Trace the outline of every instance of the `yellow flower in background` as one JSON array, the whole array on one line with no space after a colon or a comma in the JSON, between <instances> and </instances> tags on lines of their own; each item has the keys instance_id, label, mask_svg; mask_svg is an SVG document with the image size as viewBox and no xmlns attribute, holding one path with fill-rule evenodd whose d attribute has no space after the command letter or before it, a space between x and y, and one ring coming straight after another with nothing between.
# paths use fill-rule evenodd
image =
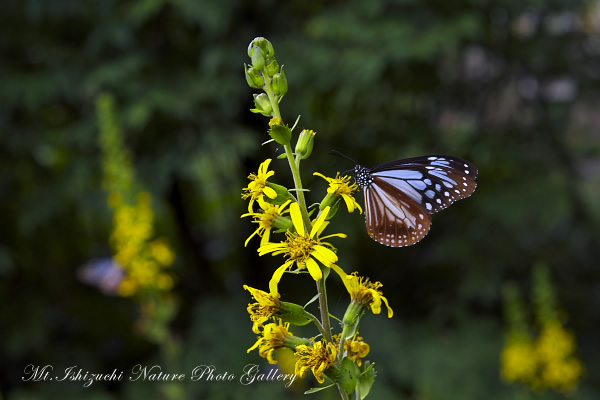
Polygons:
<instances>
[{"instance_id":1,"label":"yellow flower in background","mask_svg":"<svg viewBox=\"0 0 600 400\"><path fill-rule=\"evenodd\" d=\"M259 328L279 311L281 303L278 297L275 297L270 294L260 290L244 285L243 288L251 293L252 296L257 302L248 305L247 310L250 315L250 318L253 323L252 331L256 334L260 334Z\"/></svg>"},{"instance_id":2,"label":"yellow flower in background","mask_svg":"<svg viewBox=\"0 0 600 400\"><path fill-rule=\"evenodd\" d=\"M550 389L570 395L575 392L584 370L583 365L576 355L577 349L574 334L565 329L559 317L558 308L555 292L548 270L543 264L537 264L533 270L533 290L534 309L539 328L539 332L535 340L531 334L532 329L526 314L524 305L515 284L507 284L504 291L505 311L505 317L508 323L508 331L506 335L506 342L501 354L501 377L508 382L519 382L525 384L531 390L537 392Z\"/></svg>"},{"instance_id":3,"label":"yellow flower in background","mask_svg":"<svg viewBox=\"0 0 600 400\"><path fill-rule=\"evenodd\" d=\"M154 225L155 216L152 207L152 198L149 193L132 189L140 185L135 179L135 168L131 161L131 156L124 143L123 136L118 125L112 96L104 94L97 99L97 109L100 126L99 143L102 151L103 185L107 192L107 202L113 213L113 227L109 240L114 253L114 260L123 267L125 273L118 287L119 294L125 298L149 291L167 291L173 287L173 278L164 270L174 262L175 254L163 238L155 238ZM143 296L139 300L144 301Z\"/></svg>"},{"instance_id":4,"label":"yellow flower in background","mask_svg":"<svg viewBox=\"0 0 600 400\"><path fill-rule=\"evenodd\" d=\"M501 353L501 374L502 378L509 382L514 382L518 381L525 382L534 381L537 371L538 358L535 347L530 339L523 337L521 338L514 338L508 341Z\"/></svg>"},{"instance_id":5,"label":"yellow flower in background","mask_svg":"<svg viewBox=\"0 0 600 400\"><path fill-rule=\"evenodd\" d=\"M164 240L159 238L160 239L156 239L149 243L149 248L151 256L161 265L166 266L173 264L175 257L173 252Z\"/></svg>"},{"instance_id":6,"label":"yellow flower in background","mask_svg":"<svg viewBox=\"0 0 600 400\"><path fill-rule=\"evenodd\" d=\"M336 196L341 196L346 204L348 212L352 213L356 207L362 215L362 209L355 199L353 193L358 190L358 185L355 183L350 184L351 176L346 176L340 177L339 171L334 179L327 177L315 171L314 175L318 176L326 180L330 184L327 190L328 194Z\"/></svg>"},{"instance_id":7,"label":"yellow flower in background","mask_svg":"<svg viewBox=\"0 0 600 400\"><path fill-rule=\"evenodd\" d=\"M248 208L248 212L252 214L254 201L261 199L266 195L268 198L273 199L277 198L277 194L275 190L266 185L268 178L274 175L275 171L270 171L267 169L272 159L268 159L259 165L258 174L251 173L248 177L251 181L246 188L242 189L247 193L242 193L242 198L245 199L250 197Z\"/></svg>"},{"instance_id":8,"label":"yellow flower in background","mask_svg":"<svg viewBox=\"0 0 600 400\"><path fill-rule=\"evenodd\" d=\"M254 218L252 222L257 224L260 226L246 239L244 246L247 246L251 238L257 235L261 237L261 247L269 242L270 234L271 230L278 221L282 225L285 223L281 217L290 211L284 209L289 205L291 201L287 201L279 206L268 203L259 198L258 201L260 206L263 211L256 213L253 212L241 215L242 218L249 216Z\"/></svg>"},{"instance_id":9,"label":"yellow flower in background","mask_svg":"<svg viewBox=\"0 0 600 400\"><path fill-rule=\"evenodd\" d=\"M286 339L292 336L292 334L289 330L289 323L283 323L281 319L279 319L279 323L270 323L264 326L262 334L254 345L246 351L249 352L257 348L259 349L259 355L267 360L271 364L276 364L277 362L273 357L274 353L279 349L286 347Z\"/></svg>"},{"instance_id":10,"label":"yellow flower in background","mask_svg":"<svg viewBox=\"0 0 600 400\"><path fill-rule=\"evenodd\" d=\"M337 355L337 351L336 347L332 342L320 341L317 342L313 342L312 346L306 345L300 345L296 347L295 354L298 357L295 368L295 374L304 379L306 371L310 369L319 383L324 383L323 373L333 365Z\"/></svg>"},{"instance_id":11,"label":"yellow flower in background","mask_svg":"<svg viewBox=\"0 0 600 400\"><path fill-rule=\"evenodd\" d=\"M576 350L575 339L574 335L570 332L566 331L558 320L553 320L545 324L535 344L538 356L542 369L542 377L548 386L560 391L569 392L575 388L583 372L583 367L581 363L574 355Z\"/></svg>"},{"instance_id":12,"label":"yellow flower in background","mask_svg":"<svg viewBox=\"0 0 600 400\"><path fill-rule=\"evenodd\" d=\"M379 282L370 282L368 278L363 277L359 277L357 272L348 275L339 266L332 266L332 268L341 278L352 300L353 301L369 308L375 314L379 314L381 310L382 301L388 309L388 318L393 317L393 312L386 298L380 290L383 285Z\"/></svg>"},{"instance_id":13,"label":"yellow flower in background","mask_svg":"<svg viewBox=\"0 0 600 400\"><path fill-rule=\"evenodd\" d=\"M268 243L260 247L258 250L260 256L270 253L274 255L282 254L288 257L287 261L275 271L269 285L270 292L274 297L278 292L277 286L284 272L296 264L298 271L306 268L315 281L322 279L322 272L316 260L320 262L326 267L331 267L338 259L336 253L332 250L333 246L320 240L335 236L345 238L346 234L333 234L320 238L319 235L324 227L325 220L329 211L329 206L324 210L314 223L310 233L306 233L299 206L297 203L292 203L290 207L290 212L293 225L296 230L294 233L286 232L287 241L278 243Z\"/></svg>"}]
</instances>

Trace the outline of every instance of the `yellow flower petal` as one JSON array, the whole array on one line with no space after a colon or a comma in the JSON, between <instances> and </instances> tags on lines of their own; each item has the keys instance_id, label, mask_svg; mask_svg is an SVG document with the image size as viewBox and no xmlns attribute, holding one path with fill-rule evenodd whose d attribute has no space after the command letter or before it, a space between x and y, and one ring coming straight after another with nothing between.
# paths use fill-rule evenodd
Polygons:
<instances>
[{"instance_id":1,"label":"yellow flower petal","mask_svg":"<svg viewBox=\"0 0 600 400\"><path fill-rule=\"evenodd\" d=\"M330 180L330 178L328 178L322 174L318 172L314 172L313 175L318 176L324 179L329 182Z\"/></svg>"},{"instance_id":2,"label":"yellow flower petal","mask_svg":"<svg viewBox=\"0 0 600 400\"><path fill-rule=\"evenodd\" d=\"M317 281L321 279L322 279L322 273L321 269L317 263L312 258L308 258L306 261L306 266L310 274L316 282Z\"/></svg>"},{"instance_id":3,"label":"yellow flower petal","mask_svg":"<svg viewBox=\"0 0 600 400\"><path fill-rule=\"evenodd\" d=\"M328 267L333 263L337 262L338 258L336 254L331 250L323 246L315 245L313 249L312 255L320 261L326 266Z\"/></svg>"},{"instance_id":4,"label":"yellow flower petal","mask_svg":"<svg viewBox=\"0 0 600 400\"><path fill-rule=\"evenodd\" d=\"M388 310L388 318L392 318L393 314L393 311L389 305L389 304L386 298L382 296L381 297L382 301L384 302Z\"/></svg>"},{"instance_id":5,"label":"yellow flower petal","mask_svg":"<svg viewBox=\"0 0 600 400\"><path fill-rule=\"evenodd\" d=\"M310 238L313 238L318 231L319 233L319 230L321 226L325 220L329 212L330 208L328 205L323 211L319 217L314 223L310 233Z\"/></svg>"},{"instance_id":6,"label":"yellow flower petal","mask_svg":"<svg viewBox=\"0 0 600 400\"><path fill-rule=\"evenodd\" d=\"M264 174L268 169L270 162L271 164L272 159L267 159L262 163L261 163L258 169L259 173L260 174ZM274 172L273 173L274 175Z\"/></svg>"},{"instance_id":7,"label":"yellow flower petal","mask_svg":"<svg viewBox=\"0 0 600 400\"><path fill-rule=\"evenodd\" d=\"M269 243L270 233L270 229L266 229L261 239L261 246L263 246Z\"/></svg>"},{"instance_id":8,"label":"yellow flower petal","mask_svg":"<svg viewBox=\"0 0 600 400\"><path fill-rule=\"evenodd\" d=\"M271 199L275 199L277 196L277 194L275 190L270 187L266 186L263 189L263 193L268 197Z\"/></svg>"},{"instance_id":9,"label":"yellow flower petal","mask_svg":"<svg viewBox=\"0 0 600 400\"><path fill-rule=\"evenodd\" d=\"M354 202L352 198L350 198L350 196L343 194L342 193L342 197L344 201L345 202L349 213L352 213L354 210Z\"/></svg>"},{"instance_id":10,"label":"yellow flower petal","mask_svg":"<svg viewBox=\"0 0 600 400\"><path fill-rule=\"evenodd\" d=\"M247 245L252 237L253 237L260 231L256 230L247 238L247 239L244 244L245 247L247 247Z\"/></svg>"},{"instance_id":11,"label":"yellow flower petal","mask_svg":"<svg viewBox=\"0 0 600 400\"><path fill-rule=\"evenodd\" d=\"M292 203L290 206L290 212L292 220L292 222L297 232L302 237L305 233L304 225L300 209L298 203Z\"/></svg>"},{"instance_id":12,"label":"yellow flower petal","mask_svg":"<svg viewBox=\"0 0 600 400\"><path fill-rule=\"evenodd\" d=\"M278 268L274 273L269 283L269 287L270 293L273 297L277 297L278 295L278 284L281 279L282 276L285 271L292 263L293 262L288 261Z\"/></svg>"},{"instance_id":13,"label":"yellow flower petal","mask_svg":"<svg viewBox=\"0 0 600 400\"><path fill-rule=\"evenodd\" d=\"M371 290L370 293L373 300L370 305L372 313L375 314L379 314L381 311L381 298L378 293L374 290Z\"/></svg>"},{"instance_id":14,"label":"yellow flower petal","mask_svg":"<svg viewBox=\"0 0 600 400\"><path fill-rule=\"evenodd\" d=\"M259 256L261 256L268 253L275 252L286 247L286 243L268 243L263 246L259 247L258 250Z\"/></svg>"}]
</instances>

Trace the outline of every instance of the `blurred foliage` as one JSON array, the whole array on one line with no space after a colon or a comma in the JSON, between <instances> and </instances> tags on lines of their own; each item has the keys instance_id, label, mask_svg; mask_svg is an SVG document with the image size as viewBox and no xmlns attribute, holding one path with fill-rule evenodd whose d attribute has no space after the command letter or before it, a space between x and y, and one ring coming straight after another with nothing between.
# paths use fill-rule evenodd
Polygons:
<instances>
[{"instance_id":1,"label":"blurred foliage","mask_svg":"<svg viewBox=\"0 0 600 400\"><path fill-rule=\"evenodd\" d=\"M521 392L498 379L503 328L501 288L507 279L524 288L530 286L531 264L546 263L556 284L556 296L571 318L565 323L576 335L580 358L587 369L575 398L582 400L600 398L600 344L597 339L600 322L600 234L600 121L597 116L600 61L600 23L598 2L577 0L351 1L200 1L196 0L82 1L6 0L0 18L1 79L0 112L0 271L2 359L0 366L0 393L7 399L60 399L165 398L153 385L124 382L92 385L21 382L26 364L53 364L60 370L76 364L90 371L128 370L137 363L161 363L161 352L133 329L139 310L127 299L106 296L77 280L77 268L90 259L110 256L111 211L106 204L94 103L100 92L112 92L127 147L141 184L152 194L156 233L169 239L177 256L173 270L180 309L171 329L183 350L179 362L184 373L193 365L210 364L234 372L259 359L243 353L254 342L241 285L267 281L275 266L257 262L257 255L241 246L253 228L238 220L246 205L239 197L247 175L261 161L278 153L271 144L258 150L256 144L268 139L262 118L249 112L253 101L242 70L249 41L261 34L273 42L286 72L289 88L281 116L289 125L301 114L299 127L317 131L319 171L329 176L354 166L326 152L335 148L367 166L394 159L430 153L446 153L470 159L480 168L479 186L474 196L435 216L431 233L415 247L388 249L368 239L361 216L349 215L341 229L350 235L340 246L341 265L384 283L384 292L395 312L394 319L373 318L360 330L364 339L386 344L371 349L379 373L371 397L381 399L515 399ZM311 384L304 381L300 390L284 390L279 384L191 384L159 388L212 399L300 396ZM327 183L315 177L304 184L323 194ZM303 285L279 288L302 296ZM548 392L536 397L551 400L561 395ZM339 284L340 305L345 301Z\"/></svg>"}]
</instances>

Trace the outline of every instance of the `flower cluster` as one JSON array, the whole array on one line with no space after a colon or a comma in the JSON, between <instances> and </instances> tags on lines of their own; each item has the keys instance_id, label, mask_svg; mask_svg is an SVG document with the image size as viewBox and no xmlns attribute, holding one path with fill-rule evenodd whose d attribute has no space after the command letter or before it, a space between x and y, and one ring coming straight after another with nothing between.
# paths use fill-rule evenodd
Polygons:
<instances>
[{"instance_id":1,"label":"flower cluster","mask_svg":"<svg viewBox=\"0 0 600 400\"><path fill-rule=\"evenodd\" d=\"M274 271L266 291L244 286L255 300L247 308L252 324L252 332L258 335L257 341L248 351L258 349L258 353L270 363L277 363L278 350L291 349L295 356L295 374L303 378L310 371L318 383L324 383L326 378L336 384L343 399L352 394L364 398L372 385L375 375L371 364L363 361L370 351L369 345L357 334L358 324L365 311L370 309L375 314L381 313L382 303L388 308L388 317L392 317L392 311L381 291L381 282L373 283L355 273L349 275L338 265L340 259L334 238L346 238L345 233L325 233L341 205L345 204L349 213L362 210L354 196L359 187L349 177L338 174L332 178L318 172L313 173L328 182L326 193L318 204L307 207L300 171L300 164L312 155L316 134L314 130L302 129L297 135L296 145L292 147L296 123L291 128L283 122L279 109L279 103L287 91L287 81L275 58L273 46L265 38L257 38L250 43L248 54L253 62L245 67L247 81L252 88L262 89L263 93L254 95L254 111L270 118L268 132L272 140L283 147L284 153L278 158L286 158L291 170L294 186L290 189L273 181L281 175L270 168L278 162L268 159L259 165L257 172L248 175L249 183L242 191L241 197L248 201L248 212L242 215L258 226L245 242L246 248L255 236L261 237L257 250L259 256L270 255L283 258L281 264ZM279 285L288 271L297 274L305 272L316 282L320 319L313 315L303 306L282 300ZM325 280L332 270L348 291L350 303L342 321L341 333L333 334L327 302ZM319 331L314 336L307 338L294 336L289 325L306 325L312 323Z\"/></svg>"},{"instance_id":2,"label":"flower cluster","mask_svg":"<svg viewBox=\"0 0 600 400\"><path fill-rule=\"evenodd\" d=\"M535 339L528 324L525 311L517 290L514 286L508 286L505 291L505 313L510 326L506 336L506 342L501 354L501 375L504 380L510 383L519 382L536 392L551 389L567 394L574 393L583 372L582 362L576 357L575 335L565 329L558 315L554 292L547 269L538 265L534 270L534 298L536 306L535 310L540 332Z\"/></svg>"},{"instance_id":3,"label":"flower cluster","mask_svg":"<svg viewBox=\"0 0 600 400\"><path fill-rule=\"evenodd\" d=\"M174 255L172 251L162 238L151 239L154 235L153 228L154 215L151 208L151 196L145 192L141 192L136 197L136 204L132 206L124 203L121 196L113 194L110 199L110 205L114 212L113 221L113 231L110 237L110 242L115 252L115 260L124 267L126 273L119 287L119 293L126 298L146 288L155 288L161 291L168 290L173 286L173 278L163 270L174 262Z\"/></svg>"},{"instance_id":4,"label":"flower cluster","mask_svg":"<svg viewBox=\"0 0 600 400\"><path fill-rule=\"evenodd\" d=\"M151 207L151 197L149 193L134 189L139 186L134 177L135 173L129 154L124 145L122 136L116 122L112 97L103 94L98 101L98 112L101 125L100 143L103 155L104 186L108 193L108 203L113 212L113 231L110 238L110 243L115 253L114 259L124 267L126 273L119 287L119 293L123 296L128 297L145 290L167 291L173 286L173 278L164 270L174 262L174 254L164 239L154 237L154 214Z\"/></svg>"},{"instance_id":5,"label":"flower cluster","mask_svg":"<svg viewBox=\"0 0 600 400\"><path fill-rule=\"evenodd\" d=\"M141 317L137 324L151 337L158 340L165 335L166 324L174 312L174 303L166 296L174 283L172 276L167 272L167 268L173 264L175 257L174 253L165 239L156 236L154 230L154 215L151 195L142 189L140 184L135 180L135 171L130 154L125 147L122 135L116 121L113 98L107 94L102 94L97 101L97 110L100 126L99 144L102 152L103 182L104 189L108 192L107 200L113 215L113 228L110 238L110 244L114 252L114 260L123 268L124 273L117 290L122 297L133 297L141 303Z\"/></svg>"}]
</instances>

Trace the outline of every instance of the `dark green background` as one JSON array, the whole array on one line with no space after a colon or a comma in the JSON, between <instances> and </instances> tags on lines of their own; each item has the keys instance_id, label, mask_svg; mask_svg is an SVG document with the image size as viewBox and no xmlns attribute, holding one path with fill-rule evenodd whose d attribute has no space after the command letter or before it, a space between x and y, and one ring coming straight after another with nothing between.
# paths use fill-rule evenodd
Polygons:
<instances>
[{"instance_id":1,"label":"dark green background","mask_svg":"<svg viewBox=\"0 0 600 400\"><path fill-rule=\"evenodd\" d=\"M600 65L600 23L595 2L573 1L464 0L396 1L251 1L145 0L139 1L7 0L0 14L0 277L0 383L2 399L161 399L166 398L231 399L300 397L276 384L192 384L169 386L146 383L96 384L86 390L78 383L22 383L23 368L29 363L54 365L59 371L74 364L93 372L127 369L138 363L164 365L157 347L135 332L136 306L127 299L111 298L78 281L75 270L87 260L110 255L111 216L103 189L94 100L103 90L115 95L119 119L141 182L153 193L158 231L175 246L179 312L171 327L183 350L172 372L189 373L196 364L215 364L218 369L239 374L245 364L263 361L245 350L255 342L245 308L249 300L241 285L264 288L280 259L257 257L253 246L245 249L242 243L254 228L238 217L247 210L239 192L262 160L281 153L273 144L266 145L266 119L249 112L253 98L242 73L248 44L257 35L272 41L279 64L284 64L290 90L280 105L285 122L291 124L301 114L300 127L317 131L315 151L302 166L310 202L320 201L327 185L311 175L315 170L330 176L354 166L327 153L335 148L367 166L403 157L439 153L467 158L479 167L478 189L472 197L435 216L430 234L416 246L394 250L369 239L361 215L341 212L330 232L346 232L348 239L332 239L339 248L340 265L382 282L395 318L368 315L360 326L379 373L371 399L447 400L528 398L520 388L500 382L499 355L503 345L502 284L515 281L527 297L531 287L531 267L539 261L549 266L569 329L576 333L580 357L587 370L575 399L600 399L600 272L598 268L600 201L600 123L598 116ZM314 286L306 275L281 283L285 299L303 304L314 295ZM340 316L348 301L340 281L330 280L331 308ZM274 161L277 183L292 184L284 161ZM562 397L547 391L536 398L551 399Z\"/></svg>"}]
</instances>

